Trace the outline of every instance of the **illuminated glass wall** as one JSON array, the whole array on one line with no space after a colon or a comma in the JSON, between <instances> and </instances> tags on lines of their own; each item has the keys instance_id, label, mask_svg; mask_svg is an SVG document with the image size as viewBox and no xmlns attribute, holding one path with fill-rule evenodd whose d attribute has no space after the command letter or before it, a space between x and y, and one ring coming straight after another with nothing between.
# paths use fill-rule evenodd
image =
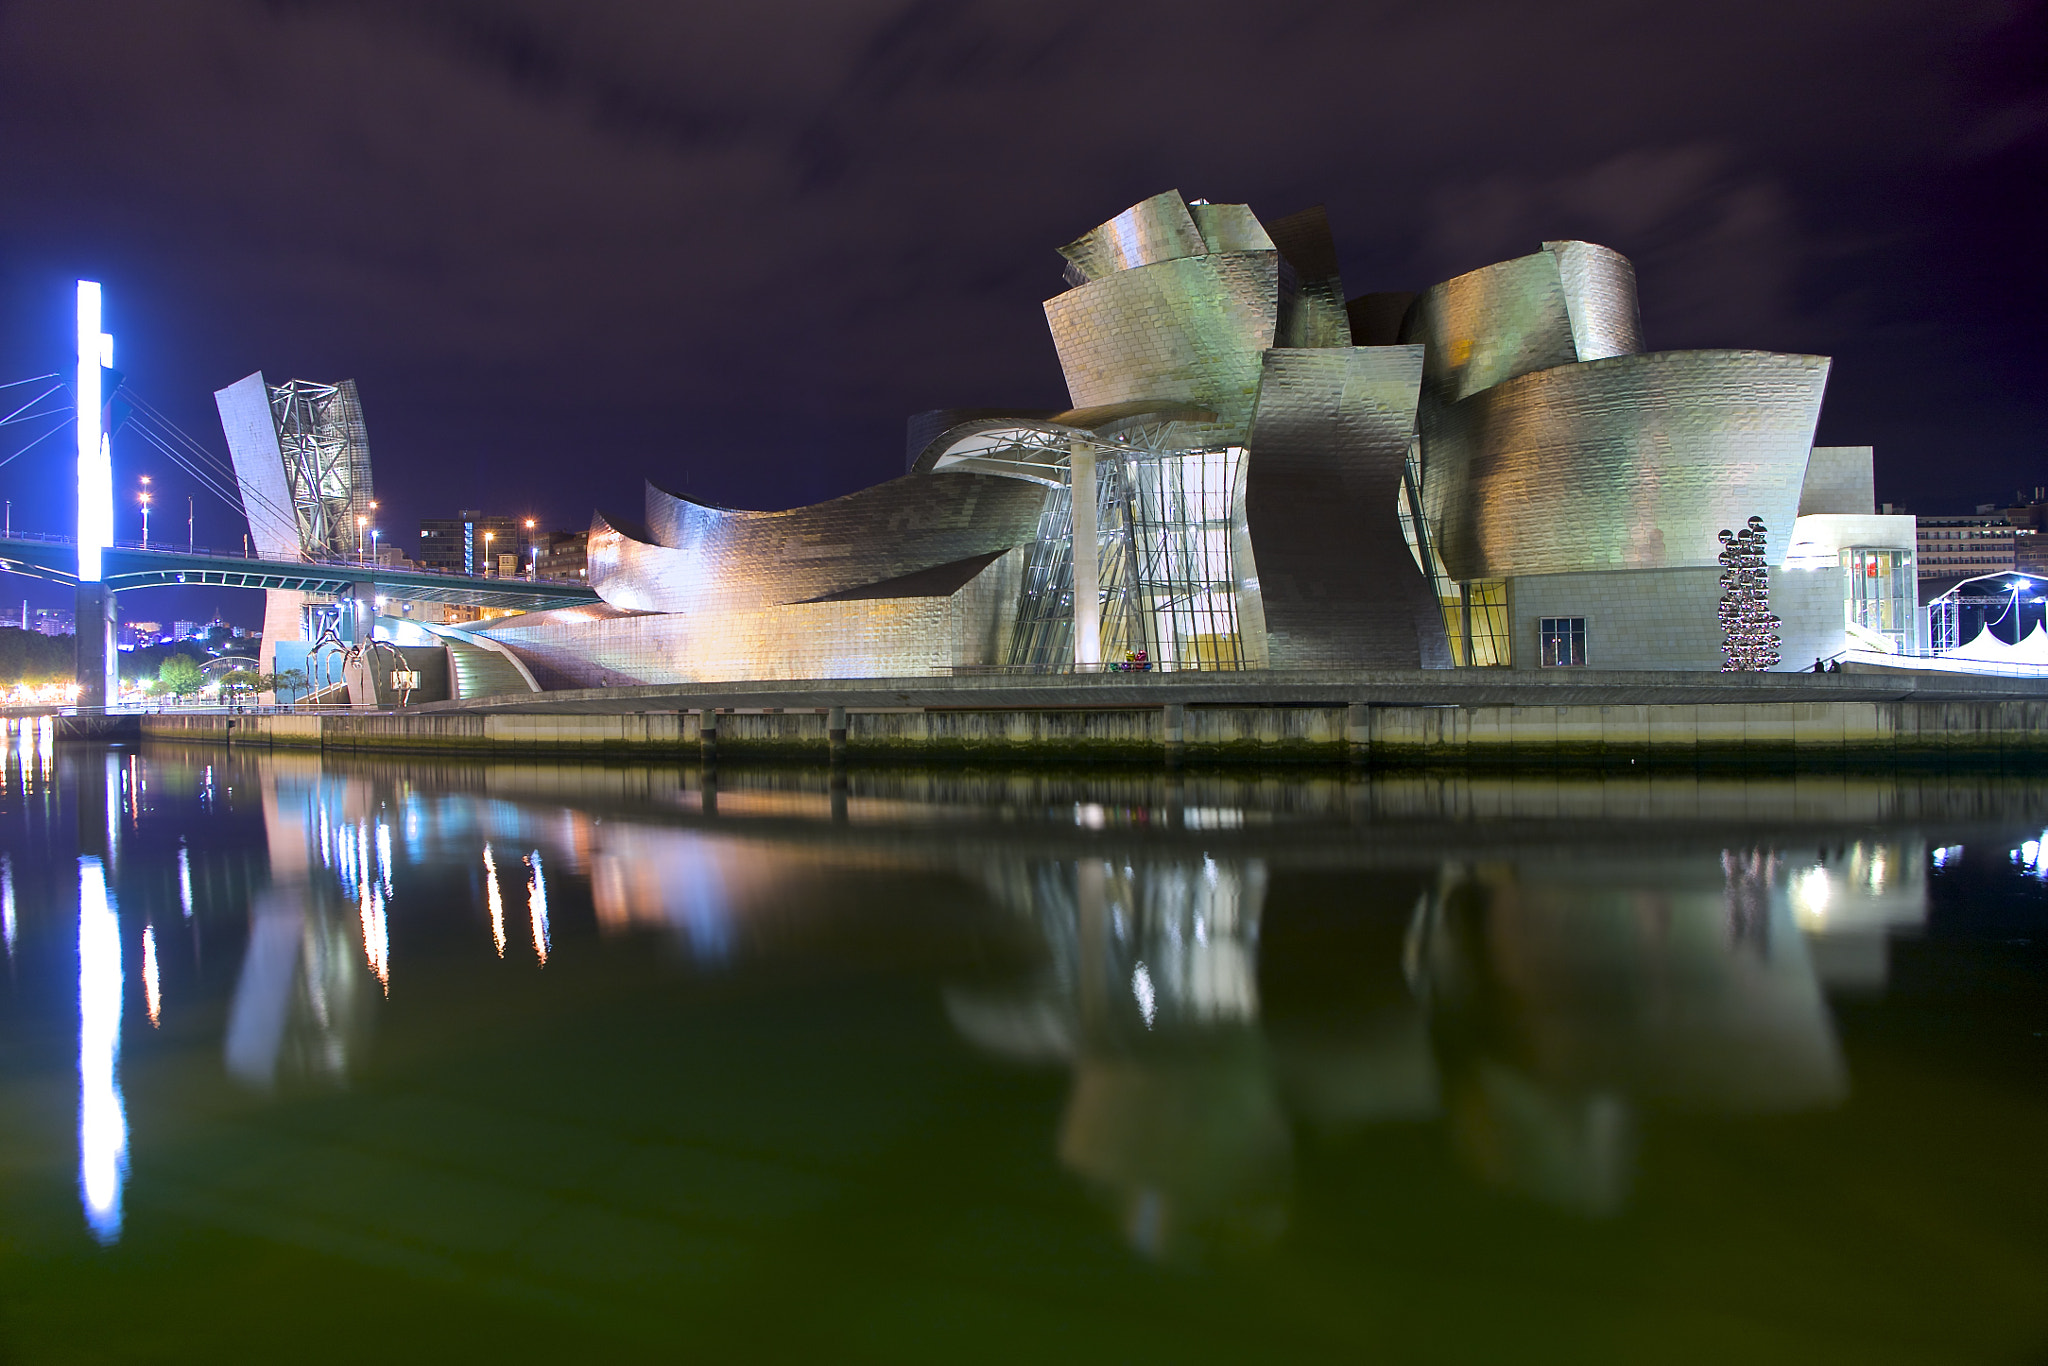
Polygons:
<instances>
[{"instance_id":1,"label":"illuminated glass wall","mask_svg":"<svg viewBox=\"0 0 2048 1366\"><path fill-rule=\"evenodd\" d=\"M1899 653L1916 653L1921 646L1916 637L1917 580L1913 552L1896 549L1851 547L1839 551L1845 582L1845 620L1850 627L1887 638Z\"/></svg>"}]
</instances>

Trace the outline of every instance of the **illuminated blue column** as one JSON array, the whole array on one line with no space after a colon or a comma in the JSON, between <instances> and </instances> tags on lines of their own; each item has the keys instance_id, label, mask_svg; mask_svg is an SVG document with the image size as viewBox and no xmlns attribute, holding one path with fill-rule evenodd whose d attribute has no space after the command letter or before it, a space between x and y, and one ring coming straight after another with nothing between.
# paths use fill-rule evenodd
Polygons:
<instances>
[{"instance_id":1,"label":"illuminated blue column","mask_svg":"<svg viewBox=\"0 0 2048 1366\"><path fill-rule=\"evenodd\" d=\"M102 582L102 553L112 543L114 518L111 456L102 379L105 368L112 364L112 337L102 330L102 290L97 282L77 282L77 368L74 389L76 398L78 583L75 614L76 672L80 706L102 707L118 696L113 599Z\"/></svg>"}]
</instances>

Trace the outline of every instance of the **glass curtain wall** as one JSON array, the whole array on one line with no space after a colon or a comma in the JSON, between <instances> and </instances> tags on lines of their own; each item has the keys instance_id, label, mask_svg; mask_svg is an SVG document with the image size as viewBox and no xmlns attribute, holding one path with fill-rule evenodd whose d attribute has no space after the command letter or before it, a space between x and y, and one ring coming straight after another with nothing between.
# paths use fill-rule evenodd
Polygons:
<instances>
[{"instance_id":1,"label":"glass curtain wall","mask_svg":"<svg viewBox=\"0 0 2048 1366\"><path fill-rule=\"evenodd\" d=\"M1012 669L1036 672L1065 672L1073 670L1074 587L1072 545L1072 489L1070 483L1049 491L1027 565L1008 663ZM1124 661L1126 654L1147 649L1133 603L1129 473L1118 451L1099 446L1096 471L1097 491L1098 561L1101 590L1100 637L1104 667Z\"/></svg>"},{"instance_id":2,"label":"glass curtain wall","mask_svg":"<svg viewBox=\"0 0 2048 1366\"><path fill-rule=\"evenodd\" d=\"M1133 454L1129 460L1136 599L1148 645L1155 667L1168 670L1236 670L1245 667L1237 616L1234 565L1231 547L1233 510L1238 504L1244 465L1242 447L1160 454Z\"/></svg>"},{"instance_id":3,"label":"glass curtain wall","mask_svg":"<svg viewBox=\"0 0 2048 1366\"><path fill-rule=\"evenodd\" d=\"M1845 615L1848 625L1887 638L1899 653L1918 653L1915 627L1917 602L1916 569L1912 552L1895 549L1845 548L1839 553L1845 580Z\"/></svg>"},{"instance_id":4,"label":"glass curtain wall","mask_svg":"<svg viewBox=\"0 0 2048 1366\"><path fill-rule=\"evenodd\" d=\"M1419 442L1412 439L1397 510L1407 545L1416 563L1430 579L1438 600L1455 667L1509 667L1512 637L1506 580L1459 581L1450 579L1435 556L1428 527L1419 507Z\"/></svg>"},{"instance_id":5,"label":"glass curtain wall","mask_svg":"<svg viewBox=\"0 0 2048 1366\"><path fill-rule=\"evenodd\" d=\"M1235 562L1231 545L1244 468L1242 447L1187 451L1136 451L1106 442L1096 447L1098 550L1101 590L1101 658L1105 669L1131 666L1142 654L1145 667L1160 670L1236 670L1246 667L1237 615ZM1008 667L1032 672L1063 672L1073 669L1072 487L1068 484L1050 491L1026 568Z\"/></svg>"}]
</instances>

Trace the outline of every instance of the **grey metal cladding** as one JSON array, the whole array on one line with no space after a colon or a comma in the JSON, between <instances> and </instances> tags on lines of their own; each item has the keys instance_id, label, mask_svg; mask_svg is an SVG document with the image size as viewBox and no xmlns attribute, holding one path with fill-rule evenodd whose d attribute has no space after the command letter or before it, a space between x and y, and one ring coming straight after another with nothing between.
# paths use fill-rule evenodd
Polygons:
<instances>
[{"instance_id":1,"label":"grey metal cladding","mask_svg":"<svg viewBox=\"0 0 2048 1366\"><path fill-rule=\"evenodd\" d=\"M1424 507L1437 552L1451 577L1461 580L1597 570L1712 566L1719 561L1718 532L1760 515L1771 529L1792 527L1829 366L1827 357L1727 350L1632 355L1543 370L1498 384L1457 404L1421 404ZM1775 536L1773 552L1781 561L1788 536Z\"/></svg>"},{"instance_id":2,"label":"grey metal cladding","mask_svg":"<svg viewBox=\"0 0 2048 1366\"><path fill-rule=\"evenodd\" d=\"M276 561L298 560L302 554L301 540L266 382L260 370L214 394L255 547L264 558Z\"/></svg>"},{"instance_id":3,"label":"grey metal cladding","mask_svg":"<svg viewBox=\"0 0 2048 1366\"><path fill-rule=\"evenodd\" d=\"M1514 377L1579 360L1556 257L1549 250L1479 269L1432 287L1417 300L1409 313L1403 339L1428 346L1425 386L1440 402L1453 403Z\"/></svg>"},{"instance_id":4,"label":"grey metal cladding","mask_svg":"<svg viewBox=\"0 0 2048 1366\"><path fill-rule=\"evenodd\" d=\"M1406 546L1396 515L1397 495L1414 423L1424 359L1422 346L1274 349L1265 354L1257 412L1248 444L1245 503L1248 531L1255 546L1269 667L1450 667L1451 657L1438 602Z\"/></svg>"},{"instance_id":5,"label":"grey metal cladding","mask_svg":"<svg viewBox=\"0 0 2048 1366\"><path fill-rule=\"evenodd\" d=\"M1217 432L1223 441L1240 440L1257 394L1260 354L1273 343L1278 308L1279 260L1276 252L1263 251L1186 257L1121 271L1072 289L1046 302L1045 311L1075 409L1089 409L1144 400L1169 400L1200 404L1218 412Z\"/></svg>"},{"instance_id":6,"label":"grey metal cladding","mask_svg":"<svg viewBox=\"0 0 2048 1366\"><path fill-rule=\"evenodd\" d=\"M884 584L891 596L698 612L636 612L600 605L522 614L494 624L486 631L537 671L584 686L742 679L831 678L916 675L995 663L1014 613L1021 582L1022 552L1011 551L996 556L949 594L922 594L916 585ZM950 566L949 583L972 566Z\"/></svg>"},{"instance_id":7,"label":"grey metal cladding","mask_svg":"<svg viewBox=\"0 0 2048 1366\"><path fill-rule=\"evenodd\" d=\"M1045 496L1044 486L998 476L953 473L944 477L907 476L827 502L777 513L712 508L647 486L648 523L656 543L639 542L606 521L593 526L588 557L591 588L613 606L640 611L716 613L811 601L1028 543L1035 531Z\"/></svg>"},{"instance_id":8,"label":"grey metal cladding","mask_svg":"<svg viewBox=\"0 0 2048 1366\"><path fill-rule=\"evenodd\" d=\"M1634 265L1623 255L1605 246L1577 240L1546 241L1545 248L1556 260L1578 360L1587 361L1643 351Z\"/></svg>"},{"instance_id":9,"label":"grey metal cladding","mask_svg":"<svg viewBox=\"0 0 2048 1366\"><path fill-rule=\"evenodd\" d=\"M1276 250L1276 243L1247 204L1214 204L1200 203L1188 207L1209 253Z\"/></svg>"},{"instance_id":10,"label":"grey metal cladding","mask_svg":"<svg viewBox=\"0 0 2048 1366\"><path fill-rule=\"evenodd\" d=\"M1058 250L1092 282L1114 273L1177 258L1201 255L1211 251L1178 189L1168 191L1139 202Z\"/></svg>"},{"instance_id":11,"label":"grey metal cladding","mask_svg":"<svg viewBox=\"0 0 2048 1366\"><path fill-rule=\"evenodd\" d=\"M1271 240L1292 269L1297 283L1290 297L1284 289L1275 344L1282 347L1347 347L1354 344L1344 297L1336 248L1324 208L1317 205L1268 224Z\"/></svg>"},{"instance_id":12,"label":"grey metal cladding","mask_svg":"<svg viewBox=\"0 0 2048 1366\"><path fill-rule=\"evenodd\" d=\"M1875 515L1874 448L1869 446L1841 447L1816 447L1810 453L1801 491L1799 515L1826 514Z\"/></svg>"},{"instance_id":13,"label":"grey metal cladding","mask_svg":"<svg viewBox=\"0 0 2048 1366\"><path fill-rule=\"evenodd\" d=\"M1407 315L1419 296L1415 291L1388 291L1363 294L1348 301L1345 306L1353 345L1362 346L1392 345L1400 342Z\"/></svg>"},{"instance_id":14,"label":"grey metal cladding","mask_svg":"<svg viewBox=\"0 0 2048 1366\"><path fill-rule=\"evenodd\" d=\"M1267 224L1266 228L1272 243L1292 265L1302 280L1338 277L1339 273L1338 255L1324 206L1319 204Z\"/></svg>"}]
</instances>

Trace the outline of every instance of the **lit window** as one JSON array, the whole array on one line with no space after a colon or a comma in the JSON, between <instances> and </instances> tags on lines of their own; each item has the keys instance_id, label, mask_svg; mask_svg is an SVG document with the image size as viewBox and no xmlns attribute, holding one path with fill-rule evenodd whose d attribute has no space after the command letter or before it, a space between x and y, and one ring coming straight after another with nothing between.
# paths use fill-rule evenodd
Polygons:
<instances>
[{"instance_id":1,"label":"lit window","mask_svg":"<svg viewBox=\"0 0 2048 1366\"><path fill-rule=\"evenodd\" d=\"M1539 618L1539 659L1542 667L1567 667L1584 666L1586 657L1586 618Z\"/></svg>"}]
</instances>

